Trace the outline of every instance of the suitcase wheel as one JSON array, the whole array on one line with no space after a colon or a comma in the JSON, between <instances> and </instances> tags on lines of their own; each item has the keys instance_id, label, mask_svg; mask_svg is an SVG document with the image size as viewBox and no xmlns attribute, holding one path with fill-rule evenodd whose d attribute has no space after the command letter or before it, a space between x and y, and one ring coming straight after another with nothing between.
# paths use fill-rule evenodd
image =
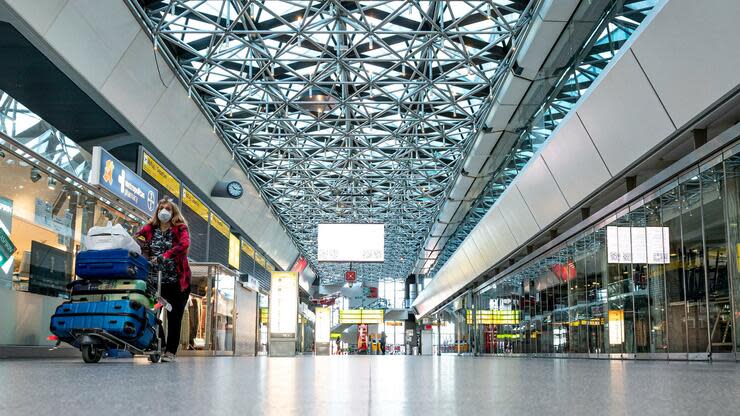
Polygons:
<instances>
[{"instance_id":1,"label":"suitcase wheel","mask_svg":"<svg viewBox=\"0 0 740 416\"><path fill-rule=\"evenodd\" d=\"M130 322L126 322L124 325L123 332L127 334L134 334L136 331L135 327Z\"/></svg>"},{"instance_id":2,"label":"suitcase wheel","mask_svg":"<svg viewBox=\"0 0 740 416\"><path fill-rule=\"evenodd\" d=\"M96 363L100 361L103 355L103 350L97 348L93 345L83 345L81 349L83 361L86 363Z\"/></svg>"}]
</instances>

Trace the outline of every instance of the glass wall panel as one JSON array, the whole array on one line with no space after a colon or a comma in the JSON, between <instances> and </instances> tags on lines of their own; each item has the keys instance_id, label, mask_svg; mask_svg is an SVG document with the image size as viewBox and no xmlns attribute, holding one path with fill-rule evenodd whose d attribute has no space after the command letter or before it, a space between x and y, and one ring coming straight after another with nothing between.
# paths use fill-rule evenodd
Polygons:
<instances>
[{"instance_id":1,"label":"glass wall panel","mask_svg":"<svg viewBox=\"0 0 740 416\"><path fill-rule=\"evenodd\" d=\"M708 347L708 314L706 296L706 280L705 276L701 199L701 183L697 171L696 175L688 177L680 185L684 275L685 282L687 309L687 345L689 353L697 353L706 352Z\"/></svg>"},{"instance_id":2,"label":"glass wall panel","mask_svg":"<svg viewBox=\"0 0 740 416\"><path fill-rule=\"evenodd\" d=\"M653 258L648 253L647 278L647 284L649 312L650 343L648 353L667 353L668 349L666 313L665 286L665 262L669 260L664 258L664 247L668 242L665 235L661 218L661 197L656 197L646 202L644 208L645 226L659 235L658 241L651 244L657 244L659 248L653 247L651 251L659 250L661 254L659 259Z\"/></svg>"},{"instance_id":3,"label":"glass wall panel","mask_svg":"<svg viewBox=\"0 0 740 416\"><path fill-rule=\"evenodd\" d=\"M630 231L630 223L629 216L625 213L607 226L607 234L606 238L608 254L607 271L608 278L607 293L608 300L607 329L609 336L609 349L612 354L634 353L634 323L633 292L634 286L632 277L631 250L632 239Z\"/></svg>"},{"instance_id":4,"label":"glass wall panel","mask_svg":"<svg viewBox=\"0 0 740 416\"><path fill-rule=\"evenodd\" d=\"M606 325L607 297L608 275L606 272L607 255L606 250L606 228L602 227L595 230L591 237L592 241L591 255L587 256L587 268L586 266L588 287L587 298L589 306L589 353L594 354L609 353L608 333Z\"/></svg>"},{"instance_id":5,"label":"glass wall panel","mask_svg":"<svg viewBox=\"0 0 740 416\"><path fill-rule=\"evenodd\" d=\"M732 278L730 280L734 301L734 328L737 328L740 323L740 155L733 155L725 160L725 170L726 190L724 198L727 213L728 243L729 254L728 259L728 268L731 273ZM740 336L735 335L735 352L740 351Z\"/></svg>"},{"instance_id":6,"label":"glass wall panel","mask_svg":"<svg viewBox=\"0 0 740 416\"><path fill-rule=\"evenodd\" d=\"M631 269L634 309L634 331L635 353L650 353L650 316L648 295L649 291L648 280L648 250L647 243L646 210L644 206L631 209L629 214L631 243L630 247L632 262Z\"/></svg>"},{"instance_id":7,"label":"glass wall panel","mask_svg":"<svg viewBox=\"0 0 740 416\"><path fill-rule=\"evenodd\" d=\"M660 196L662 225L668 229L669 251L669 262L665 268L665 280L667 309L668 337L668 349L670 353L686 353L686 303L683 273L683 248L681 236L682 232L681 215L681 206L679 188L677 185L669 189Z\"/></svg>"},{"instance_id":8,"label":"glass wall panel","mask_svg":"<svg viewBox=\"0 0 740 416\"><path fill-rule=\"evenodd\" d=\"M700 175L702 194L702 216L704 231L706 260L705 258L709 319L708 323L710 347L709 352L732 352L733 346L732 309L730 299L730 288L728 276L727 239L727 226L724 203L724 175L722 163L703 171Z\"/></svg>"},{"instance_id":9,"label":"glass wall panel","mask_svg":"<svg viewBox=\"0 0 740 416\"><path fill-rule=\"evenodd\" d=\"M547 273L554 275L554 303L553 320L554 352L559 353L568 353L570 350L570 325L571 311L569 297L569 281L575 277L575 268L572 255L574 247L570 245L560 250L553 259L554 260L549 266Z\"/></svg>"},{"instance_id":10,"label":"glass wall panel","mask_svg":"<svg viewBox=\"0 0 740 416\"><path fill-rule=\"evenodd\" d=\"M589 246L590 236L580 238L574 243L573 250L573 256L569 264L572 268L569 278L569 282L570 294L569 298L570 332L570 351L576 353L584 353L588 352L588 328L587 281L586 259L590 255Z\"/></svg>"}]
</instances>

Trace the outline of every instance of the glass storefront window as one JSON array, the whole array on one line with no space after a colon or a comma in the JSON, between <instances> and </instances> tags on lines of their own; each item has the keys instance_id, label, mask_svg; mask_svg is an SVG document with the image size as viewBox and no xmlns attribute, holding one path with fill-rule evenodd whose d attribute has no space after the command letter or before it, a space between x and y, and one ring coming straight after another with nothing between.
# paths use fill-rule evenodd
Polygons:
<instances>
[{"instance_id":1,"label":"glass storefront window","mask_svg":"<svg viewBox=\"0 0 740 416\"><path fill-rule=\"evenodd\" d=\"M737 328L740 323L740 155L735 154L726 158L724 164L725 172L726 188L724 198L726 210L728 243L728 271L732 276L730 280L734 302L734 321L733 327L735 335L735 351L740 353L740 336L737 335ZM734 150L738 150L739 146Z\"/></svg>"},{"instance_id":2,"label":"glass storefront window","mask_svg":"<svg viewBox=\"0 0 740 416\"><path fill-rule=\"evenodd\" d=\"M727 225L725 207L725 176L723 166L720 162L700 172L702 216L705 247L706 289L708 304L709 351L713 353L725 353L733 351L732 339L733 333L733 325L728 266Z\"/></svg>"},{"instance_id":3,"label":"glass storefront window","mask_svg":"<svg viewBox=\"0 0 740 416\"><path fill-rule=\"evenodd\" d=\"M81 248L83 235L94 225L101 225L109 221L123 224L130 230L137 228L141 223L115 209L100 202L98 198L64 180L62 176L56 176L7 149L3 151L4 156L0 160L3 182L0 186L0 226L16 247L16 252L0 267L0 281L5 288L57 297L67 297L66 285L73 279L74 256Z\"/></svg>"},{"instance_id":4,"label":"glass storefront window","mask_svg":"<svg viewBox=\"0 0 740 416\"><path fill-rule=\"evenodd\" d=\"M731 359L740 346L735 329L740 322L740 186L740 146L684 173L600 222L509 275L488 285L473 296L478 313L506 311L517 314L517 322L508 323L465 320L460 309L455 313L458 344L467 345L468 325L474 324L472 332L479 352L486 354L516 353L535 354L588 354L592 356L605 356L678 359Z\"/></svg>"}]
</instances>

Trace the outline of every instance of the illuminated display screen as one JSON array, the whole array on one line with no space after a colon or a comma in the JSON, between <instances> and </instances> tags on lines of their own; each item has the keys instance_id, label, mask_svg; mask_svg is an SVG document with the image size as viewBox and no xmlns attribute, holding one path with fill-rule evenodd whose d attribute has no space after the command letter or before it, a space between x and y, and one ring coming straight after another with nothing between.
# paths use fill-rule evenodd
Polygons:
<instances>
[{"instance_id":1,"label":"illuminated display screen","mask_svg":"<svg viewBox=\"0 0 740 416\"><path fill-rule=\"evenodd\" d=\"M385 310L381 309L346 309L339 311L339 323L346 324L376 324L383 323Z\"/></svg>"},{"instance_id":2,"label":"illuminated display screen","mask_svg":"<svg viewBox=\"0 0 740 416\"><path fill-rule=\"evenodd\" d=\"M612 263L627 264L631 263L644 264L670 264L669 238L669 227L626 227L606 226L607 236L607 241L608 263Z\"/></svg>"},{"instance_id":3,"label":"illuminated display screen","mask_svg":"<svg viewBox=\"0 0 740 416\"><path fill-rule=\"evenodd\" d=\"M331 326L331 309L326 307L317 307L315 310L315 315L316 319L315 326L315 342L330 342Z\"/></svg>"},{"instance_id":4,"label":"illuminated display screen","mask_svg":"<svg viewBox=\"0 0 740 416\"><path fill-rule=\"evenodd\" d=\"M384 224L318 224L318 262L384 262L384 237L385 231Z\"/></svg>"},{"instance_id":5,"label":"illuminated display screen","mask_svg":"<svg viewBox=\"0 0 740 416\"><path fill-rule=\"evenodd\" d=\"M272 272L271 287L269 305L269 326L271 334L296 334L298 310L298 272Z\"/></svg>"}]
</instances>

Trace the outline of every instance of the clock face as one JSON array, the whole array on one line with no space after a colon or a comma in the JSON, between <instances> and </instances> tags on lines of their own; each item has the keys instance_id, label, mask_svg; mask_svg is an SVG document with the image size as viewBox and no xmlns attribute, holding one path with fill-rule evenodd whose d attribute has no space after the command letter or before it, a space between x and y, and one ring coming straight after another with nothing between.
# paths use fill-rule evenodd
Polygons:
<instances>
[{"instance_id":1,"label":"clock face","mask_svg":"<svg viewBox=\"0 0 740 416\"><path fill-rule=\"evenodd\" d=\"M241 197L243 193L243 189L242 185L238 182L234 181L235 182L230 182L227 186L227 191L232 198L239 198Z\"/></svg>"}]
</instances>

